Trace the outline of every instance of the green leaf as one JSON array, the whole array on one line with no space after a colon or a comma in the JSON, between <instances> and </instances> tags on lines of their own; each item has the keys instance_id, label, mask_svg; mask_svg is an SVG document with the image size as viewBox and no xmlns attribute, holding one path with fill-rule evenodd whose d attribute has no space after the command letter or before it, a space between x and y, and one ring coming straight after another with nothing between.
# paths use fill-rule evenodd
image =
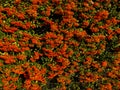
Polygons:
<instances>
[{"instance_id":1,"label":"green leaf","mask_svg":"<svg viewBox=\"0 0 120 90\"><path fill-rule=\"evenodd\" d=\"M0 33L0 39L2 39L5 35L1 30Z\"/></svg>"}]
</instances>

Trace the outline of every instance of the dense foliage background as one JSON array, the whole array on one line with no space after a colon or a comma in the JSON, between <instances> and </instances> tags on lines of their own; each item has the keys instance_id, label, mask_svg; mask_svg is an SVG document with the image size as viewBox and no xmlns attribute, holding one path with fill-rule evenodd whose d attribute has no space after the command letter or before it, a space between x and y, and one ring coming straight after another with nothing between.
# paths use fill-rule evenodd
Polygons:
<instances>
[{"instance_id":1,"label":"dense foliage background","mask_svg":"<svg viewBox=\"0 0 120 90\"><path fill-rule=\"evenodd\" d=\"M120 0L0 0L0 90L120 90L120 11Z\"/></svg>"}]
</instances>

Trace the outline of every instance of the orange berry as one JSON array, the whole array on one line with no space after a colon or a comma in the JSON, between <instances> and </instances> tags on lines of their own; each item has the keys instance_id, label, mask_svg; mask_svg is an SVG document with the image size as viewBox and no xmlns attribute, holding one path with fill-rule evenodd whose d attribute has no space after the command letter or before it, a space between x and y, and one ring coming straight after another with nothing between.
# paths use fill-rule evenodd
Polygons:
<instances>
[{"instance_id":1,"label":"orange berry","mask_svg":"<svg viewBox=\"0 0 120 90\"><path fill-rule=\"evenodd\" d=\"M101 63L103 67L106 67L108 63L106 62L108 61L104 61Z\"/></svg>"}]
</instances>

